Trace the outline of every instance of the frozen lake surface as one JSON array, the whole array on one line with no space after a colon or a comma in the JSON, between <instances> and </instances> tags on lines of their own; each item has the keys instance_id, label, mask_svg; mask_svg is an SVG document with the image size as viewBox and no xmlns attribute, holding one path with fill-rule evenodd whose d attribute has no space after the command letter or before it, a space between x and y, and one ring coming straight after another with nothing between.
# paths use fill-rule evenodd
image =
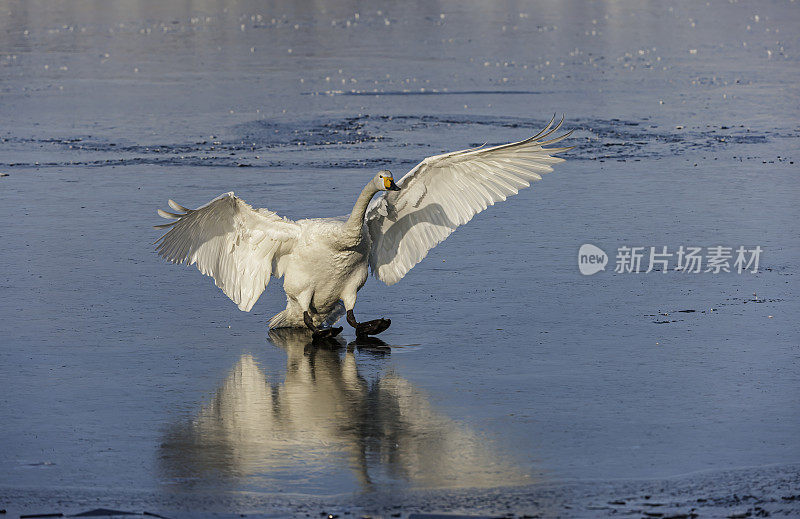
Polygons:
<instances>
[{"instance_id":1,"label":"frozen lake surface","mask_svg":"<svg viewBox=\"0 0 800 519\"><path fill-rule=\"evenodd\" d=\"M591 516L648 511L655 502L663 513L800 513L800 344L798 287L800 199L797 159L800 113L800 8L793 2L732 3L716 1L676 3L329 3L193 2L189 3L0 1L0 175L0 295L0 507L13 513L78 512L102 506L170 515L406 514L413 511ZM355 310L361 318L391 317L385 349L349 347L351 328L338 348L311 347L305 334L268 332L265 321L285 305L281 284L274 279L251 313L242 313L197 269L167 265L153 251L155 211L170 198L193 208L226 191L291 218L345 214L376 170L391 169L397 179L424 157L446 151L523 139L539 131L555 112L566 114L565 129L575 129L566 161L528 190L486 211L446 240L394 287L370 278ZM714 247L762 247L758 273L613 272L618 247ZM577 267L578 248L589 242L611 255L606 271L583 277Z\"/></svg>"}]
</instances>

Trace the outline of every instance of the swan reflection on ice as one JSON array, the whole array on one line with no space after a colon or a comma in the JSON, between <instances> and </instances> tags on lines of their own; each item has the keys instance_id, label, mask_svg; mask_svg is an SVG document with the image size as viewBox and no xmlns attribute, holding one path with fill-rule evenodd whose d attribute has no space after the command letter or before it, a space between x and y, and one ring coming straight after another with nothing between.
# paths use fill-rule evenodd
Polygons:
<instances>
[{"instance_id":1,"label":"swan reflection on ice","mask_svg":"<svg viewBox=\"0 0 800 519\"><path fill-rule=\"evenodd\" d=\"M359 489L367 491L387 483L402 483L411 488L493 487L531 483L530 478L497 452L486 438L436 411L423 392L392 372L370 371L369 379L360 373L353 347L344 348L344 343L331 341L322 346L311 345L311 334L306 330L284 329L270 331L270 341L287 352L286 374L283 382L269 381L253 354L243 354L219 388L191 422L175 425L167 434L160 451L164 481L176 489L211 483L251 490L306 492L310 491L343 492Z\"/></svg>"}]
</instances>

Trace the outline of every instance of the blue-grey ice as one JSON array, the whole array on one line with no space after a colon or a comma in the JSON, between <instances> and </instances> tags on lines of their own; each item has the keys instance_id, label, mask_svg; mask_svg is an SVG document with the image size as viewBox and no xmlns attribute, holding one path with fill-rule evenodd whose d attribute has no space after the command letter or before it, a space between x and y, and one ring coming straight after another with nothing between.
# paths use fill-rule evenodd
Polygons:
<instances>
[{"instance_id":1,"label":"blue-grey ice","mask_svg":"<svg viewBox=\"0 0 800 519\"><path fill-rule=\"evenodd\" d=\"M330 515L379 517L420 512L547 516L800 514L800 343L798 291L800 196L797 161L800 84L799 10L793 2L408 2L87 2L0 0L0 444L0 509L15 514L78 513L100 507L177 517ZM564 129L574 129L561 163L536 186L483 211L437 246L394 286L370 280L359 293L358 318L392 317L378 344L354 344L350 327L323 348L300 335L268 332L268 319L287 304L274 280L246 314L194 268L169 266L153 250L155 214L169 196L194 209L226 191L292 220L348 214L359 191L383 169L401 176L426 156L523 140L543 128L553 113L566 114ZM589 244L594 264L605 268L582 275L579 250Z\"/></svg>"}]
</instances>

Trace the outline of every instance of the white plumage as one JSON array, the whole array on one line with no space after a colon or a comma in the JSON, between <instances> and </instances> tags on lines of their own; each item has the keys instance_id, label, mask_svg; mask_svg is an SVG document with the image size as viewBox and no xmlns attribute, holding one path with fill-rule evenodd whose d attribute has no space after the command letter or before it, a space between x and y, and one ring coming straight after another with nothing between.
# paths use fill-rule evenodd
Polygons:
<instances>
[{"instance_id":1,"label":"white plumage","mask_svg":"<svg viewBox=\"0 0 800 519\"><path fill-rule=\"evenodd\" d=\"M483 147L428 157L415 167L395 185L390 172L381 170L364 188L350 215L341 218L309 219L294 222L265 209L254 209L231 192L220 196L198 209L190 210L170 200L169 204L178 214L157 210L160 216L177 221L156 227L170 229L156 242L159 255L174 263L196 264L201 272L212 277L217 285L244 311L249 311L265 288L271 276L283 277L288 307L270 320L270 327L309 327L315 330L338 319L344 310L351 311L355 305L357 292L367 280L368 269L388 286L396 283L434 247L476 214L526 187L564 160L553 155L571 148L543 148L566 138L570 133L547 140L561 125L552 126L553 119L544 131L524 141L488 148ZM378 191L385 192L372 200Z\"/></svg>"},{"instance_id":2,"label":"white plumage","mask_svg":"<svg viewBox=\"0 0 800 519\"><path fill-rule=\"evenodd\" d=\"M163 228L172 226L171 230L160 239L157 249L161 256L175 263L195 264L202 273L213 278L217 286L244 311L250 311L268 283L271 274L280 278L284 273L280 267L280 259L290 252L300 233L300 225L265 209L254 210L246 203L229 192L194 210L185 208L169 199L169 206L183 214L168 213L159 209L158 214L166 219L178 218L177 222L156 227Z\"/></svg>"}]
</instances>

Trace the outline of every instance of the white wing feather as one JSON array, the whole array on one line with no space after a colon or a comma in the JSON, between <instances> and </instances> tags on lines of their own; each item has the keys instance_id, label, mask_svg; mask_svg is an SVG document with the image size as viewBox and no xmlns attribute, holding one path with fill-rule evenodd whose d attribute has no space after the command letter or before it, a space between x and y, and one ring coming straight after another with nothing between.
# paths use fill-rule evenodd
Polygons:
<instances>
[{"instance_id":1,"label":"white wing feather","mask_svg":"<svg viewBox=\"0 0 800 519\"><path fill-rule=\"evenodd\" d=\"M426 256L429 251L448 236L458 227L470 221L475 214L529 186L531 181L540 180L542 174L552 171L551 165L565 160L551 155L571 148L542 148L567 138L572 132L549 140L545 140L560 127L561 123L551 128L554 118L541 133L526 140L495 147L470 149L426 158L399 181L400 191L389 191L374 199L368 208L366 218L372 242L370 264L373 274L388 285L393 285Z\"/></svg>"},{"instance_id":2,"label":"white wing feather","mask_svg":"<svg viewBox=\"0 0 800 519\"><path fill-rule=\"evenodd\" d=\"M169 200L170 208L184 213L174 213L158 210L160 216L177 221L156 227L170 230L156 241L158 254L170 262L190 265L196 264L201 273L212 277L219 288L244 311L250 310L266 287L272 274L279 278L283 273L279 271L279 261L281 257L291 252L300 229L297 224L265 209L256 210L229 191L194 211Z\"/></svg>"}]
</instances>

